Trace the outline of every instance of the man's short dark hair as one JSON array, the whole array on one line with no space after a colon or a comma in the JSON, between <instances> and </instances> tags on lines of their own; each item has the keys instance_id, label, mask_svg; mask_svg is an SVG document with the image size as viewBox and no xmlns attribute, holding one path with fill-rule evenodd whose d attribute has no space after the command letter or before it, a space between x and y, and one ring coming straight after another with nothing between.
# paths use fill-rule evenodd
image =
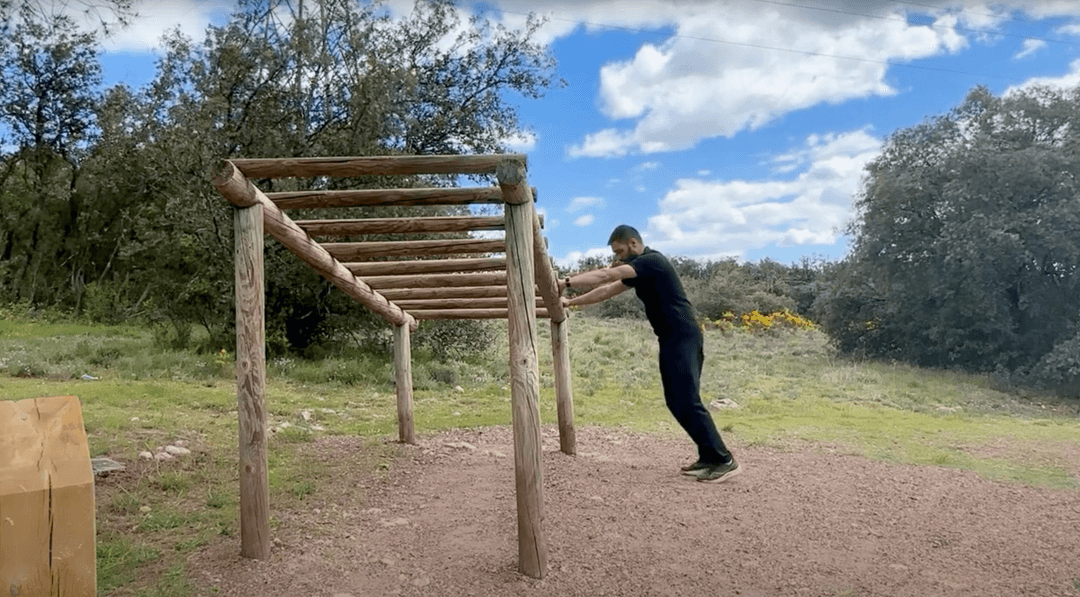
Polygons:
<instances>
[{"instance_id":1,"label":"man's short dark hair","mask_svg":"<svg viewBox=\"0 0 1080 597\"><path fill-rule=\"evenodd\" d=\"M641 236L636 229L628 225L618 225L610 235L607 245L610 245L614 242L628 243L631 239L635 239L640 243L644 244Z\"/></svg>"}]
</instances>

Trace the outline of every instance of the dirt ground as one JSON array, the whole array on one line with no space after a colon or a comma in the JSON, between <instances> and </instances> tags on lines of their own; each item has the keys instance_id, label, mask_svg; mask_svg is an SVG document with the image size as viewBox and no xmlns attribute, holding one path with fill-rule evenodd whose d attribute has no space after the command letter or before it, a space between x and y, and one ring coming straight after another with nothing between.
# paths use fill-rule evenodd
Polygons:
<instances>
[{"instance_id":1,"label":"dirt ground","mask_svg":"<svg viewBox=\"0 0 1080 597\"><path fill-rule=\"evenodd\" d=\"M578 429L578 456L560 454L556 429L544 427L544 491L549 568L541 581L518 575L512 437L509 427L454 431L424 438L383 475L346 480L309 496L302 511L271 510L277 523L272 557L263 563L239 558L239 537L227 537L195 554L189 567L199 594L222 596L505 596L890 596L1080 596L1080 491L1036 488L991 481L968 471L887 463L818 449L786 452L733 445L744 473L722 484L702 484L679 474L678 467L692 459L688 441L600 428ZM360 448L357 439L322 438L309 447L326 459Z\"/></svg>"}]
</instances>

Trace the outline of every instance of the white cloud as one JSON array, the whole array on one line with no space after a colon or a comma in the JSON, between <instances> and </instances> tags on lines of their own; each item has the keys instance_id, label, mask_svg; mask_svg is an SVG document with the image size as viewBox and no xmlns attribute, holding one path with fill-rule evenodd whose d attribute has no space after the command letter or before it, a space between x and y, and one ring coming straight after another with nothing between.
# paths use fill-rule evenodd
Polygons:
<instances>
[{"instance_id":1,"label":"white cloud","mask_svg":"<svg viewBox=\"0 0 1080 597\"><path fill-rule=\"evenodd\" d=\"M946 13L933 16L932 25L909 24L901 6L887 2L831 2L820 12L781 3L724 3L716 1L662 3L680 9L673 13L659 9L656 1L642 2L657 19L653 26L671 25L676 33L661 43L644 43L632 58L603 65L600 74L600 109L612 121L629 120L629 125L609 126L593 132L567 149L571 157L616 157L634 153L645 154L691 148L704 139L756 129L790 112L822 104L896 93L885 78L891 64L957 51L968 43L955 29L960 17Z\"/></svg>"},{"instance_id":2,"label":"white cloud","mask_svg":"<svg viewBox=\"0 0 1080 597\"><path fill-rule=\"evenodd\" d=\"M536 206L536 212L540 217L543 224L542 232L549 232L558 227L560 222L557 218L553 218L549 216L547 209L541 206Z\"/></svg>"},{"instance_id":3,"label":"white cloud","mask_svg":"<svg viewBox=\"0 0 1080 597\"><path fill-rule=\"evenodd\" d=\"M571 203L566 209L567 212L573 212L590 207L598 207L604 205L604 199L600 197L588 196L580 196L572 199Z\"/></svg>"},{"instance_id":4,"label":"white cloud","mask_svg":"<svg viewBox=\"0 0 1080 597\"><path fill-rule=\"evenodd\" d=\"M515 152L525 153L534 149L538 141L538 135L531 131L520 131L507 138L502 141L508 150Z\"/></svg>"},{"instance_id":5,"label":"white cloud","mask_svg":"<svg viewBox=\"0 0 1080 597\"><path fill-rule=\"evenodd\" d=\"M582 144L570 146L567 153L572 157L619 157L627 154L633 142L633 136L629 133L621 133L613 129L606 129L592 134L588 134Z\"/></svg>"},{"instance_id":6,"label":"white cloud","mask_svg":"<svg viewBox=\"0 0 1080 597\"><path fill-rule=\"evenodd\" d=\"M1073 0L1013 0L1010 4L1022 9L1028 14L1038 19L1066 16L1080 16L1080 5Z\"/></svg>"},{"instance_id":7,"label":"white cloud","mask_svg":"<svg viewBox=\"0 0 1080 597\"><path fill-rule=\"evenodd\" d=\"M678 180L659 203L659 212L649 218L647 230L651 245L670 254L680 254L702 259L718 259L735 256L773 244L780 246L832 244L838 240L839 231L851 217L851 198L862 178L864 165L880 153L881 141L864 129L841 134L811 135L803 146L787 155L787 162L799 164L801 171L791 180L749 180L709 181L691 178Z\"/></svg>"},{"instance_id":8,"label":"white cloud","mask_svg":"<svg viewBox=\"0 0 1080 597\"><path fill-rule=\"evenodd\" d=\"M555 262L559 267L568 268L573 266L583 259L593 257L607 258L613 256L610 247L601 247L591 248L584 252L578 251L573 251L562 258L555 257Z\"/></svg>"},{"instance_id":9,"label":"white cloud","mask_svg":"<svg viewBox=\"0 0 1080 597\"><path fill-rule=\"evenodd\" d=\"M167 32L178 28L182 34L198 42L204 38L206 28L212 21L225 19L235 8L235 2L223 0L156 0L133 3L138 14L130 27L119 30L102 44L106 52L130 52L134 53L153 52L159 49L162 36Z\"/></svg>"},{"instance_id":10,"label":"white cloud","mask_svg":"<svg viewBox=\"0 0 1080 597\"><path fill-rule=\"evenodd\" d=\"M1080 86L1080 58L1070 63L1070 71L1058 77L1037 77L1030 79L1019 85L1009 87L1005 92L1006 95L1014 93L1018 91L1035 87L1048 87L1062 89L1070 89Z\"/></svg>"},{"instance_id":11,"label":"white cloud","mask_svg":"<svg viewBox=\"0 0 1080 597\"><path fill-rule=\"evenodd\" d=\"M593 222L595 218L592 214L586 214L579 217L573 222L575 226L583 227L589 225Z\"/></svg>"},{"instance_id":12,"label":"white cloud","mask_svg":"<svg viewBox=\"0 0 1080 597\"><path fill-rule=\"evenodd\" d=\"M1046 46L1046 42L1038 39L1025 39L1021 51L1014 55L1014 59L1022 59L1034 53L1040 49Z\"/></svg>"},{"instance_id":13,"label":"white cloud","mask_svg":"<svg viewBox=\"0 0 1080 597\"><path fill-rule=\"evenodd\" d=\"M711 173L711 171L706 169L702 169L697 171L697 175L703 177L709 176Z\"/></svg>"},{"instance_id":14,"label":"white cloud","mask_svg":"<svg viewBox=\"0 0 1080 597\"><path fill-rule=\"evenodd\" d=\"M546 20L536 40L545 44L571 34L582 28L589 32L605 31L612 27L629 29L654 28L671 22L687 2L683 0L546 0L540 2L534 0L498 0L494 3L503 13L502 21L508 25L519 26L524 22L526 15L533 13Z\"/></svg>"},{"instance_id":15,"label":"white cloud","mask_svg":"<svg viewBox=\"0 0 1080 597\"><path fill-rule=\"evenodd\" d=\"M660 163L655 161L648 161L642 163L637 166L637 169L644 171L649 170L654 170L659 167Z\"/></svg>"},{"instance_id":16,"label":"white cloud","mask_svg":"<svg viewBox=\"0 0 1080 597\"><path fill-rule=\"evenodd\" d=\"M1062 26L1055 30L1055 34L1060 35L1067 35L1080 36L1080 23L1075 23L1071 24Z\"/></svg>"}]
</instances>

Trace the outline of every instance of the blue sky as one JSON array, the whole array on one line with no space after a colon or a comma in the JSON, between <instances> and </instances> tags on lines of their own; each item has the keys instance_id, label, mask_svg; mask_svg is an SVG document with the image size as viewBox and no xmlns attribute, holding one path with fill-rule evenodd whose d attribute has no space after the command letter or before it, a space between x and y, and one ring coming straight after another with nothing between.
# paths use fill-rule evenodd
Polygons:
<instances>
[{"instance_id":1,"label":"blue sky","mask_svg":"<svg viewBox=\"0 0 1080 597\"><path fill-rule=\"evenodd\" d=\"M513 148L529 155L529 178L539 192L538 208L544 212L550 254L565 266L585 255L610 255L604 243L613 227L624 222L640 229L648 245L665 253L703 259L776 260L788 264L806 256L842 259L848 247L841 230L853 218L852 197L859 187L863 165L875 157L889 133L951 110L978 84L998 94L1036 83L1071 89L1080 88L1080 2L1073 0L1017 0L988 4L980 2L843 0L564 0L560 1L490 0L482 5L491 18L516 26L532 11L549 19L540 34L559 62L558 73L568 84L535 101L511 97L527 130ZM102 60L107 84L122 82L138 88L152 76L155 46L163 30L177 26L199 41L206 25L230 10L227 2L143 0L135 25L109 41ZM392 10L407 11L411 0L390 0ZM475 10L462 1L462 11Z\"/></svg>"}]
</instances>

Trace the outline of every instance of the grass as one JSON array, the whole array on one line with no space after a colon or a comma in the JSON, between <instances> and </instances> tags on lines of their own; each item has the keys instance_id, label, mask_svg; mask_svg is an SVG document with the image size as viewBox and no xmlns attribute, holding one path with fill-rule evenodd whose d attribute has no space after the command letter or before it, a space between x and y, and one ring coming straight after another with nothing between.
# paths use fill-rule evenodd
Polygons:
<instances>
[{"instance_id":1,"label":"grass","mask_svg":"<svg viewBox=\"0 0 1080 597\"><path fill-rule=\"evenodd\" d=\"M129 464L129 472L98 481L98 582L101 595L182 597L193 593L186 562L189 554L222 537L238 542L237 417L231 355L170 350L155 342L152 332L132 326L108 327L75 323L0 319L0 396L8 400L67 394L79 396L92 456L108 456ZM1066 489L1078 488L1076 455L1080 449L1080 409L1075 401L997 385L991 377L920 369L900 364L852 361L835 356L819 332L766 336L709 331L701 393L706 403L725 397L740 406L713 414L732 445L846 453L899 462L964 469L1007 482ZM388 476L402 449L388 440L397 436L392 356L352 351L315 361L287 357L268 361L267 406L271 429L269 461L270 499L278 513L301 508L333 479ZM660 389L655 341L645 322L612 322L577 315L569 326L576 424L618 426L651 433L682 435L665 409ZM421 435L448 428L510 424L507 355L505 340L476 355L441 363L417 354L413 366L416 426ZM548 324L538 324L542 421L556 420ZM193 454L171 462L140 461L138 454L179 440L186 441ZM329 436L355 442L358 447L330 460L315 458L316 438ZM362 508L364 492L359 485L349 498ZM498 337L505 338L505 324L496 324Z\"/></svg>"}]
</instances>

